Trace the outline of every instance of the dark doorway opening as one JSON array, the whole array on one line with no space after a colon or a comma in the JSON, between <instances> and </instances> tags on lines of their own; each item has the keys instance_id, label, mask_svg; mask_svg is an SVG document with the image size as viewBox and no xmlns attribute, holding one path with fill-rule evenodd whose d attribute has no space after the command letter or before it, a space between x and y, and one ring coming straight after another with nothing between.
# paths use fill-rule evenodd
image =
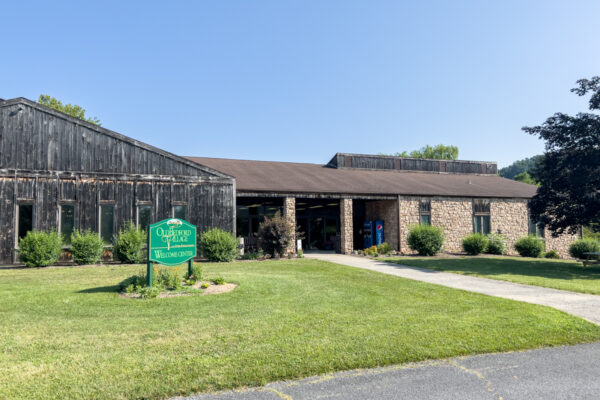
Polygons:
<instances>
[{"instance_id":1,"label":"dark doorway opening","mask_svg":"<svg viewBox=\"0 0 600 400\"><path fill-rule=\"evenodd\" d=\"M296 212L297 224L303 236L302 244L303 250L331 250L339 251L340 243L339 199L299 199L296 200Z\"/></svg>"}]
</instances>

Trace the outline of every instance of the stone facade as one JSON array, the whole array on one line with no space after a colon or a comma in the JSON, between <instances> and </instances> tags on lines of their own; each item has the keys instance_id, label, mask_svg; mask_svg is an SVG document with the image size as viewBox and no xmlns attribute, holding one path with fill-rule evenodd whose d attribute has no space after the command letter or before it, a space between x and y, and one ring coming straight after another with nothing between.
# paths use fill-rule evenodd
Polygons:
<instances>
[{"instance_id":1,"label":"stone facade","mask_svg":"<svg viewBox=\"0 0 600 400\"><path fill-rule=\"evenodd\" d=\"M396 250L398 250L398 215L397 200L379 200L377 201L369 201L365 203L365 220L384 220L384 240Z\"/></svg>"},{"instance_id":2,"label":"stone facade","mask_svg":"<svg viewBox=\"0 0 600 400\"><path fill-rule=\"evenodd\" d=\"M352 253L353 249L353 204L352 199L341 199L340 204L340 237L341 241L340 246L340 252L343 254L348 254Z\"/></svg>"},{"instance_id":3,"label":"stone facade","mask_svg":"<svg viewBox=\"0 0 600 400\"><path fill-rule=\"evenodd\" d=\"M546 251L555 250L559 254L561 258L571 258L568 250L570 244L574 241L579 239L581 235L575 234L571 234L565 233L557 237L552 237L552 232L545 228L544 236L545 234L546 247Z\"/></svg>"},{"instance_id":4,"label":"stone facade","mask_svg":"<svg viewBox=\"0 0 600 400\"><path fill-rule=\"evenodd\" d=\"M402 196L398 198L399 215L400 221L399 227L400 235L400 247L398 250L406 254L411 254L415 253L409 248L407 241L410 227L419 223L419 197L408 197Z\"/></svg>"},{"instance_id":5,"label":"stone facade","mask_svg":"<svg viewBox=\"0 0 600 400\"><path fill-rule=\"evenodd\" d=\"M431 198L431 224L442 228L445 237L444 248L444 252L453 253L462 252L462 238L473 233L473 213L472 198L436 197Z\"/></svg>"},{"instance_id":6,"label":"stone facade","mask_svg":"<svg viewBox=\"0 0 600 400\"><path fill-rule=\"evenodd\" d=\"M520 238L528 234L528 215L527 200L523 199L491 199L490 205L491 219L491 232L496 233L501 232L506 241L507 255L519 255L514 248L514 243Z\"/></svg>"},{"instance_id":7,"label":"stone facade","mask_svg":"<svg viewBox=\"0 0 600 400\"><path fill-rule=\"evenodd\" d=\"M287 221L291 223L294 228L292 243L288 246L288 253L292 254L296 254L296 237L295 233L296 223L296 202L294 197L286 197L283 201L283 214Z\"/></svg>"}]
</instances>

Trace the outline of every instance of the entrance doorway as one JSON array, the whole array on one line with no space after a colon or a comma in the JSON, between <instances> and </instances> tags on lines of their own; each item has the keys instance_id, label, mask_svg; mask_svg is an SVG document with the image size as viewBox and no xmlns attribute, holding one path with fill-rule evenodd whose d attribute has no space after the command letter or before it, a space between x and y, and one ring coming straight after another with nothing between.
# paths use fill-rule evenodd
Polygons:
<instances>
[{"instance_id":1,"label":"entrance doorway","mask_svg":"<svg viewBox=\"0 0 600 400\"><path fill-rule=\"evenodd\" d=\"M320 250L339 251L340 241L339 206L339 200L325 199L296 199L296 211L297 223L303 236L302 244L303 250Z\"/></svg>"}]
</instances>

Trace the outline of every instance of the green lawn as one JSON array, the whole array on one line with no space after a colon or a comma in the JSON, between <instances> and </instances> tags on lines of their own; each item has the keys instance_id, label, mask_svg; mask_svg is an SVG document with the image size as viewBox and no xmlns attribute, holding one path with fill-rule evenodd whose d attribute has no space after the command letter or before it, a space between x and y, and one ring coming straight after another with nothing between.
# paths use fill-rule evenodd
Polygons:
<instances>
[{"instance_id":1,"label":"green lawn","mask_svg":"<svg viewBox=\"0 0 600 400\"><path fill-rule=\"evenodd\" d=\"M583 293L600 294L600 268L594 267L583 267L581 263L573 261L525 258L517 257L470 257L448 258L424 257L397 257L380 259L406 265L461 274L470 275L525 284L559 289Z\"/></svg>"},{"instance_id":2,"label":"green lawn","mask_svg":"<svg viewBox=\"0 0 600 400\"><path fill-rule=\"evenodd\" d=\"M275 380L313 375L332 371L486 352L495 352L600 340L600 327L553 309L465 292L354 268L303 259L292 260L204 265L207 277L221 276L240 285L234 292L218 295L145 300L121 298L114 291L119 281L142 268L134 266L0 270L0 398L21 399L73 398L115 399L124 398L157 398L237 387L259 385Z\"/></svg>"}]
</instances>

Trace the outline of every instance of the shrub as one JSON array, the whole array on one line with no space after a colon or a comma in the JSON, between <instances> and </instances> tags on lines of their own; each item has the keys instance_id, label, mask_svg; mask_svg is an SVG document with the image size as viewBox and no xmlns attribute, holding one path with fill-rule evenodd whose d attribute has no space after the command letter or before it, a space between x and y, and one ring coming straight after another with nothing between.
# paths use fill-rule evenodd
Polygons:
<instances>
[{"instance_id":1,"label":"shrub","mask_svg":"<svg viewBox=\"0 0 600 400\"><path fill-rule=\"evenodd\" d=\"M104 252L104 241L99 237L97 233L88 230L83 233L76 231L73 234L71 238L71 250L73 261L80 265L89 264L94 264L98 263Z\"/></svg>"},{"instance_id":2,"label":"shrub","mask_svg":"<svg viewBox=\"0 0 600 400\"><path fill-rule=\"evenodd\" d=\"M600 252L600 242L593 239L586 238L588 239L581 239L577 240L570 244L569 249L569 253L573 258L584 259L588 257L583 253L590 252Z\"/></svg>"},{"instance_id":3,"label":"shrub","mask_svg":"<svg viewBox=\"0 0 600 400\"><path fill-rule=\"evenodd\" d=\"M192 275L187 277L190 280L194 282L201 281L203 275L202 268L201 264L197 263L193 263L192 268Z\"/></svg>"},{"instance_id":4,"label":"shrub","mask_svg":"<svg viewBox=\"0 0 600 400\"><path fill-rule=\"evenodd\" d=\"M171 290L177 290L181 288L181 278L176 272L171 269L160 269L157 279L158 285L159 287Z\"/></svg>"},{"instance_id":5,"label":"shrub","mask_svg":"<svg viewBox=\"0 0 600 400\"><path fill-rule=\"evenodd\" d=\"M558 253L554 250L549 250L551 251L547 251L544 255L544 258L551 259L559 259L560 257Z\"/></svg>"},{"instance_id":6,"label":"shrub","mask_svg":"<svg viewBox=\"0 0 600 400\"><path fill-rule=\"evenodd\" d=\"M128 293L137 292L146 286L147 280L145 273L141 273L139 274L130 276L122 281L119 285L119 291ZM153 275L153 285L157 283L156 276L157 275ZM133 290L130 292L130 288Z\"/></svg>"},{"instance_id":7,"label":"shrub","mask_svg":"<svg viewBox=\"0 0 600 400\"><path fill-rule=\"evenodd\" d=\"M210 285L208 283L204 283L199 286L203 289L205 289L209 287Z\"/></svg>"},{"instance_id":8,"label":"shrub","mask_svg":"<svg viewBox=\"0 0 600 400\"><path fill-rule=\"evenodd\" d=\"M242 260L256 260L259 258L260 254L257 252L247 252L245 253L239 257Z\"/></svg>"},{"instance_id":9,"label":"shrub","mask_svg":"<svg viewBox=\"0 0 600 400\"><path fill-rule=\"evenodd\" d=\"M504 254L506 250L506 246L504 238L501 234L489 234L488 237L488 242L486 252L490 254L500 255Z\"/></svg>"},{"instance_id":10,"label":"shrub","mask_svg":"<svg viewBox=\"0 0 600 400\"><path fill-rule=\"evenodd\" d=\"M113 251L115 258L123 263L142 263L145 259L143 250L146 242L146 233L143 229L138 229L133 222L129 221L119 230L119 234L115 235Z\"/></svg>"},{"instance_id":11,"label":"shrub","mask_svg":"<svg viewBox=\"0 0 600 400\"><path fill-rule=\"evenodd\" d=\"M300 258L304 258L304 254L303 250L298 250L297 253L297 257Z\"/></svg>"},{"instance_id":12,"label":"shrub","mask_svg":"<svg viewBox=\"0 0 600 400\"><path fill-rule=\"evenodd\" d=\"M222 277L218 277L212 280L212 282L216 285L223 285L227 282Z\"/></svg>"},{"instance_id":13,"label":"shrub","mask_svg":"<svg viewBox=\"0 0 600 400\"><path fill-rule=\"evenodd\" d=\"M151 287L147 287L147 286L142 288L138 291L141 297L145 299L152 298L156 298L160 293L160 289L155 286Z\"/></svg>"},{"instance_id":14,"label":"shrub","mask_svg":"<svg viewBox=\"0 0 600 400\"><path fill-rule=\"evenodd\" d=\"M224 262L230 262L237 256L237 239L230 233L218 228L214 228L205 232L201 236L201 243L202 253L209 261Z\"/></svg>"},{"instance_id":15,"label":"shrub","mask_svg":"<svg viewBox=\"0 0 600 400\"><path fill-rule=\"evenodd\" d=\"M364 254L368 256L373 256L377 257L378 255L378 250L377 246L374 245L366 249L364 249Z\"/></svg>"},{"instance_id":16,"label":"shrub","mask_svg":"<svg viewBox=\"0 0 600 400\"><path fill-rule=\"evenodd\" d=\"M521 238L514 244L515 249L521 256L526 257L532 257L536 258L541 256L544 251L545 247L545 242L540 238L533 235L529 235Z\"/></svg>"},{"instance_id":17,"label":"shrub","mask_svg":"<svg viewBox=\"0 0 600 400\"><path fill-rule=\"evenodd\" d=\"M418 252L419 255L426 256L432 256L441 251L444 241L444 236L441 228L430 225L416 225L412 227L411 226L408 237L408 244L411 249Z\"/></svg>"},{"instance_id":18,"label":"shrub","mask_svg":"<svg viewBox=\"0 0 600 400\"><path fill-rule=\"evenodd\" d=\"M462 246L463 250L468 254L473 255L477 255L486 251L488 243L488 238L484 234L480 233L475 233L470 235L463 238L462 242Z\"/></svg>"},{"instance_id":19,"label":"shrub","mask_svg":"<svg viewBox=\"0 0 600 400\"><path fill-rule=\"evenodd\" d=\"M393 250L391 246L391 245L386 242L384 242L377 246L377 252L384 255L390 254Z\"/></svg>"},{"instance_id":20,"label":"shrub","mask_svg":"<svg viewBox=\"0 0 600 400\"><path fill-rule=\"evenodd\" d=\"M25 237L19 240L19 258L27 267L44 267L55 263L59 258L62 252L62 241L60 235L56 232L29 231Z\"/></svg>"},{"instance_id":21,"label":"shrub","mask_svg":"<svg viewBox=\"0 0 600 400\"><path fill-rule=\"evenodd\" d=\"M265 217L264 221L259 224L258 237L258 243L261 249L266 253L276 257L285 254L290 246L293 245L294 235L296 227L278 211L272 218Z\"/></svg>"}]
</instances>

